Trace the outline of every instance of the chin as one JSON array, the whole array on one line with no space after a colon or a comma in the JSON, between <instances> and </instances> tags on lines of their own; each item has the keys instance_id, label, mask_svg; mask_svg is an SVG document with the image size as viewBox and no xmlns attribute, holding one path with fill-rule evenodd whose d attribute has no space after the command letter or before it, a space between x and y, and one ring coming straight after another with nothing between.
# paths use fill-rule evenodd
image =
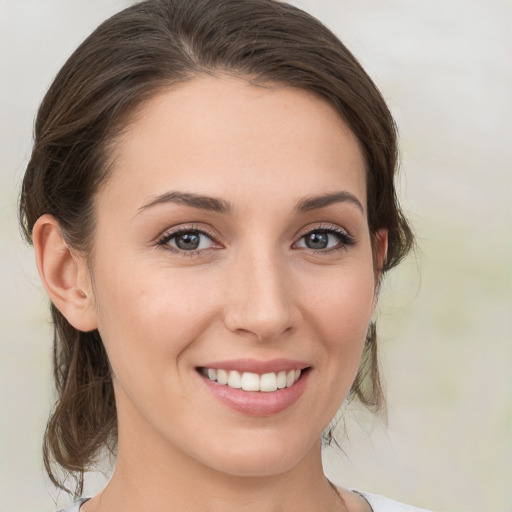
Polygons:
<instances>
[{"instance_id":1,"label":"chin","mask_svg":"<svg viewBox=\"0 0 512 512\"><path fill-rule=\"evenodd\" d=\"M217 449L212 452L212 446L208 447L210 455L207 460L203 451L202 463L222 473L242 477L268 477L288 472L299 465L302 459L306 458L316 446L315 442L306 444L303 434L296 439L291 436L276 436L254 435L247 432L245 442L240 442L233 437ZM322 444L321 439L318 435L318 445ZM252 438L252 442L247 443L247 438Z\"/></svg>"}]
</instances>

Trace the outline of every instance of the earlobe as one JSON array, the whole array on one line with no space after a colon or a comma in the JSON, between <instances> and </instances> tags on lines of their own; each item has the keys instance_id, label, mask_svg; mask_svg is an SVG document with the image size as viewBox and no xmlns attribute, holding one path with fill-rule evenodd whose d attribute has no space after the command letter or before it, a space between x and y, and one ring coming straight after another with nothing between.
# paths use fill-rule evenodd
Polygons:
<instances>
[{"instance_id":1,"label":"earlobe","mask_svg":"<svg viewBox=\"0 0 512 512\"><path fill-rule=\"evenodd\" d=\"M97 328L96 313L90 278L86 262L84 257L73 252L66 243L58 221L51 215L45 214L36 221L33 230L33 240L37 265L40 277L51 300L72 326L81 331L90 331Z\"/></svg>"}]
</instances>

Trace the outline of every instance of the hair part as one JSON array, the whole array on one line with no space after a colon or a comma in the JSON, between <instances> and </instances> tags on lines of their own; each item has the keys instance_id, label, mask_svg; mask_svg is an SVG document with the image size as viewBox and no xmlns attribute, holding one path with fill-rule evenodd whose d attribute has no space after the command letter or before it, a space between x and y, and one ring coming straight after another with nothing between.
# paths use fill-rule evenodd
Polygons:
<instances>
[{"instance_id":1,"label":"hair part","mask_svg":"<svg viewBox=\"0 0 512 512\"><path fill-rule=\"evenodd\" d=\"M394 183L397 166L397 137L394 121L380 93L358 62L334 34L314 18L293 6L273 0L147 0L127 8L101 24L74 52L53 81L40 107L35 124L34 145L23 183L20 201L20 222L29 243L36 219L47 213L56 217L69 246L90 256L95 223L94 198L112 170L112 149L137 107L164 89L202 75L230 74L259 85L274 84L298 88L312 93L325 100L337 111L359 140L366 162L368 225L373 236L382 228L388 229L388 252L379 275L396 266L413 246L413 236L398 204ZM98 332L81 332L73 328L53 304L51 310L54 327L54 376L57 393L57 403L48 422L44 442L44 465L55 486L68 490L59 480L54 464L76 476L75 495L82 493L84 472L92 466L103 449L115 450L117 438L116 408L108 358ZM383 395L378 374L376 335L374 325L369 332L360 368L350 394L375 411L383 406Z\"/></svg>"}]
</instances>

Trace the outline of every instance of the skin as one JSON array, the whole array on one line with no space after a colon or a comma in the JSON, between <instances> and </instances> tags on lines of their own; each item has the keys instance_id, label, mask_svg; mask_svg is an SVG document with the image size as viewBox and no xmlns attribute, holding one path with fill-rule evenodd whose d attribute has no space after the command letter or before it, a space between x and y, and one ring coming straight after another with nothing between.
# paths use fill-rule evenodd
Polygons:
<instances>
[{"instance_id":1,"label":"skin","mask_svg":"<svg viewBox=\"0 0 512 512\"><path fill-rule=\"evenodd\" d=\"M257 87L232 77L204 77L162 92L141 107L115 148L113 175L97 194L92 263L65 245L57 223L49 214L40 218L33 232L38 266L49 295L73 326L83 330L99 329L111 362L118 411L119 449L114 477L104 491L81 507L83 512L154 510L206 511L301 511L370 510L365 500L342 488L337 494L322 473L320 436L348 393L359 365L366 333L376 299L377 270L386 254L387 232L380 231L373 246L367 223L364 161L357 139L328 103L305 92L286 87ZM196 369L210 362L242 358L261 360L284 358L306 361L311 369L301 398L284 411L261 417L236 412L212 396ZM206 210L160 197L176 190L220 199L231 206L230 213ZM162 242L162 237L177 228L206 231L198 251L179 250L176 238ZM307 247L305 234L340 228L354 240L352 246L331 233L327 250ZM302 200L335 192L347 193L357 201L343 200L306 211L296 210Z\"/></svg>"}]
</instances>

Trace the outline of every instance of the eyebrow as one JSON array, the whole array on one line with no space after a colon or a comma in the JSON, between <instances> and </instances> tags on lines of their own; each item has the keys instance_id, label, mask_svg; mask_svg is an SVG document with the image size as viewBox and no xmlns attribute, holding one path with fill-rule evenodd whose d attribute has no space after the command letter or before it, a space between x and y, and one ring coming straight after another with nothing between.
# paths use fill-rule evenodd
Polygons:
<instances>
[{"instance_id":1,"label":"eyebrow","mask_svg":"<svg viewBox=\"0 0 512 512\"><path fill-rule=\"evenodd\" d=\"M207 196L184 192L172 191L156 196L148 203L139 208L139 212L159 204L170 203L168 202L183 204L194 208L221 213L230 213L232 209L231 205L227 201Z\"/></svg>"},{"instance_id":2,"label":"eyebrow","mask_svg":"<svg viewBox=\"0 0 512 512\"><path fill-rule=\"evenodd\" d=\"M222 199L192 193L175 191L171 191L154 197L150 201L139 208L139 212L146 210L158 204L173 203L183 204L198 209L220 213L227 214L231 213L233 209L230 203ZM294 207L294 211L301 213L305 213L317 209L323 208L335 203L348 202L353 204L364 213L364 209L360 201L352 193L345 191L336 192L304 198Z\"/></svg>"},{"instance_id":3,"label":"eyebrow","mask_svg":"<svg viewBox=\"0 0 512 512\"><path fill-rule=\"evenodd\" d=\"M305 198L303 199L296 205L295 210L299 212L304 213L309 211L326 207L332 204L343 202L348 202L356 205L364 214L364 209L360 201L352 193L345 191L336 192Z\"/></svg>"}]
</instances>

